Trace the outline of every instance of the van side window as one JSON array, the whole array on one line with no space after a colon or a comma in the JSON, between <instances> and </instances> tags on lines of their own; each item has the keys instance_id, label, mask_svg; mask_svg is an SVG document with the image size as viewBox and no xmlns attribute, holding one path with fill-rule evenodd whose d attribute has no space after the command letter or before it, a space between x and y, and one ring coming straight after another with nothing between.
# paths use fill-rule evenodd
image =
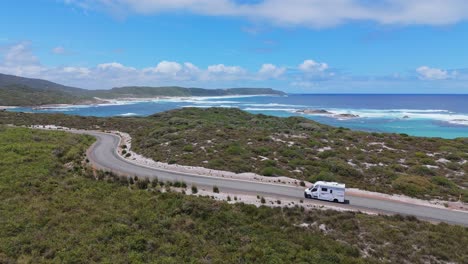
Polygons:
<instances>
[{"instance_id":1,"label":"van side window","mask_svg":"<svg viewBox=\"0 0 468 264\"><path fill-rule=\"evenodd\" d=\"M326 189L328 188L322 188L321 190L325 192L329 191Z\"/></svg>"},{"instance_id":2,"label":"van side window","mask_svg":"<svg viewBox=\"0 0 468 264\"><path fill-rule=\"evenodd\" d=\"M313 192L317 191L317 188L313 188L312 191Z\"/></svg>"},{"instance_id":3,"label":"van side window","mask_svg":"<svg viewBox=\"0 0 468 264\"><path fill-rule=\"evenodd\" d=\"M330 190L330 193L333 193L333 190Z\"/></svg>"}]
</instances>

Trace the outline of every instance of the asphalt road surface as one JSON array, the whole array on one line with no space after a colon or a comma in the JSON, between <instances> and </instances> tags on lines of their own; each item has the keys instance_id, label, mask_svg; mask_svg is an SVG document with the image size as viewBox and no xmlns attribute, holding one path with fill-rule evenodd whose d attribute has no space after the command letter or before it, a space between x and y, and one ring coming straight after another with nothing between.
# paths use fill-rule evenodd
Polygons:
<instances>
[{"instance_id":1,"label":"asphalt road surface","mask_svg":"<svg viewBox=\"0 0 468 264\"><path fill-rule=\"evenodd\" d=\"M112 171L124 175L152 178L156 178L167 181L183 181L189 185L193 184L200 187L204 186L211 190L212 186L217 186L223 192L243 193L254 195L259 195L278 198L304 199L304 187L300 187L288 186L280 184L264 183L244 180L223 178L184 173L148 167L141 165L135 164L119 156L116 151L120 142L119 136L104 133L87 131L73 131L73 133L88 134L96 137L97 141L88 151L88 157L94 166L99 169ZM332 205L352 209L387 214L413 215L421 219L438 222L443 222L468 226L468 212L457 211L448 209L438 208L393 201L356 196L346 195L348 204L337 204L318 200L308 201L320 205Z\"/></svg>"}]
</instances>

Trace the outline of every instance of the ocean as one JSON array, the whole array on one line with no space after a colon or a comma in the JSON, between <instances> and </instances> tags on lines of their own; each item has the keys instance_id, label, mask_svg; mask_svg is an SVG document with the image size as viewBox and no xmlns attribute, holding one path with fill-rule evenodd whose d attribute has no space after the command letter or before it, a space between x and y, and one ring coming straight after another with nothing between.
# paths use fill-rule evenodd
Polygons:
<instances>
[{"instance_id":1,"label":"ocean","mask_svg":"<svg viewBox=\"0 0 468 264\"><path fill-rule=\"evenodd\" d=\"M63 106L45 109L19 108L12 109L9 111L38 112L46 113L57 112L76 115L105 117L112 116L145 116L172 109L186 107L235 107L256 114L260 113L270 115L283 117L292 116L302 116L329 125L365 131L402 133L417 136L451 138L468 137L468 95L379 95L357 94L291 94L287 96L241 96L221 97L177 98L152 100L126 101L114 101L110 104L94 105ZM326 110L328 113L308 113L300 112L306 109L313 110Z\"/></svg>"}]
</instances>

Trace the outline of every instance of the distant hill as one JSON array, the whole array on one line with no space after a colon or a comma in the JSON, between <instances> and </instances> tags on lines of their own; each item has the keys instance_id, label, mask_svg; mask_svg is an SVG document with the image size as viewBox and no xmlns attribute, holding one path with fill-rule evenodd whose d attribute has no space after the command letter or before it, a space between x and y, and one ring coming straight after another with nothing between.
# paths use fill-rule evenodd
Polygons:
<instances>
[{"instance_id":1,"label":"distant hill","mask_svg":"<svg viewBox=\"0 0 468 264\"><path fill-rule=\"evenodd\" d=\"M39 79L26 78L12 75L0 74L0 105L5 106L37 106L47 104L66 104L89 103L98 102L93 98L98 97L104 99L131 98L139 98L163 96L217 96L240 95L258 95L262 94L275 95L284 95L284 92L279 91L268 88L241 88L219 89L187 88L174 86L162 87L139 87L135 86L115 88L108 90L89 90L66 86L45 80Z\"/></svg>"},{"instance_id":2,"label":"distant hill","mask_svg":"<svg viewBox=\"0 0 468 264\"><path fill-rule=\"evenodd\" d=\"M163 87L135 87L126 87L114 88L110 90L98 90L93 93L98 97L106 98L139 97L172 96L218 96L241 95L258 95L262 94L275 95L285 95L285 92L274 90L270 88L241 88L219 89L188 88L175 86Z\"/></svg>"},{"instance_id":3,"label":"distant hill","mask_svg":"<svg viewBox=\"0 0 468 264\"><path fill-rule=\"evenodd\" d=\"M20 77L11 75L0 74L0 105L7 106L34 106L48 104L71 104L93 99L89 94L88 90L66 86L44 80Z\"/></svg>"}]
</instances>

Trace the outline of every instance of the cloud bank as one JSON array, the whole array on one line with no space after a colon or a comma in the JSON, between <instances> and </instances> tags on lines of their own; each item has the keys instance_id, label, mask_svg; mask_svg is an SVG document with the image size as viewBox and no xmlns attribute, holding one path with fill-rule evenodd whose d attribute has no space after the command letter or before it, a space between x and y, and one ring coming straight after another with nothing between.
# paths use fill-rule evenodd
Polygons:
<instances>
[{"instance_id":1,"label":"cloud bank","mask_svg":"<svg viewBox=\"0 0 468 264\"><path fill-rule=\"evenodd\" d=\"M395 25L447 25L457 23L468 19L468 1L464 0L347 0L264 0L255 1L223 0L64 0L65 3L86 9L105 10L121 16L133 13L146 15L173 12L185 12L199 15L237 17L265 21L272 24L284 26L304 26L318 28L335 26L350 21L372 21L380 24Z\"/></svg>"},{"instance_id":2,"label":"cloud bank","mask_svg":"<svg viewBox=\"0 0 468 264\"><path fill-rule=\"evenodd\" d=\"M202 68L191 62L180 62L165 60L155 63L154 66L139 68L132 67L118 62L107 62L92 66L85 66L69 65L58 67L51 67L42 64L39 59L31 50L29 42L21 42L10 46L5 49L0 60L0 72L20 76L45 79L68 85L92 89L105 89L115 87L132 85L153 86L173 85L207 87L223 87L248 85L254 87L271 87L289 90L318 91L330 88L345 92L350 92L361 87L369 87L376 91L377 87L400 85L414 86L416 84L424 84L430 87L436 87L432 84L437 83L437 87L443 87L443 84L451 84L447 87L460 87L466 89L464 85L468 79L468 69L449 70L426 66L421 66L408 73L388 76L358 76L342 73L325 63L308 58L294 66L279 66L272 63L261 64L257 70L249 70L238 65L215 64Z\"/></svg>"}]
</instances>

